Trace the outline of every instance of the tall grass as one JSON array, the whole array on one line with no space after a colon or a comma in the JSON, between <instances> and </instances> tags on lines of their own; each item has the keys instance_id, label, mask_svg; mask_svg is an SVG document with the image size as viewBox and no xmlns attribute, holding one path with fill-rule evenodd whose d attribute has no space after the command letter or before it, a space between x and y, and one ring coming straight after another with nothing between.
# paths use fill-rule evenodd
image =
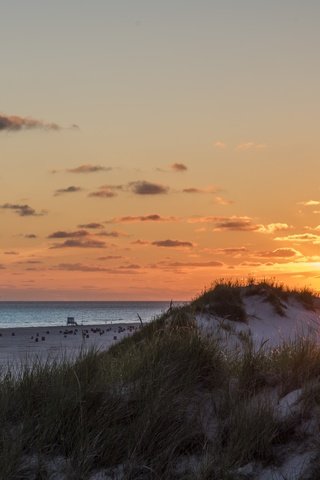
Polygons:
<instances>
[{"instance_id":1,"label":"tall grass","mask_svg":"<svg viewBox=\"0 0 320 480\"><path fill-rule=\"evenodd\" d=\"M50 478L49 459L63 458L66 478L72 480L87 480L95 470L123 468L123 479L167 479L190 478L176 469L180 459L194 455L200 462L206 459L206 467L192 477L204 480L213 478L230 479L232 470L250 461L273 462L275 445L289 441L292 426L281 423L274 413L274 406L261 396L267 389L276 388L282 395L311 383L318 386L304 392L305 406L319 406L320 349L310 339L299 339L271 351L264 346L256 351L249 339L242 350L233 353L224 351L216 339L202 339L196 327L193 312L208 311L237 320L245 321L242 312L243 285L223 283L206 292L190 306L171 310L106 352L84 351L75 362L36 363L19 371L3 373L0 382L0 480L10 480ZM257 287L251 283L252 292Z\"/></svg>"},{"instance_id":2,"label":"tall grass","mask_svg":"<svg viewBox=\"0 0 320 480\"><path fill-rule=\"evenodd\" d=\"M188 414L189 405L198 389L219 387L224 381L224 362L221 352L214 343L202 340L190 320L180 314L168 325L160 321L153 327L149 326L124 347L118 346L105 353L89 352L78 359L73 366L65 362L60 364L36 364L22 372L18 378L8 373L0 382L0 427L4 437L1 445L0 472L7 472L5 478L19 478L22 456L41 455L47 457L61 455L70 460L77 478L86 478L94 469L112 467L119 464L125 464L128 472L141 468L156 472L162 478L170 478L170 470L176 457L204 447L205 440L197 418ZM154 329L152 336L149 329Z\"/></svg>"},{"instance_id":3,"label":"tall grass","mask_svg":"<svg viewBox=\"0 0 320 480\"><path fill-rule=\"evenodd\" d=\"M196 299L192 302L191 307L195 309L197 312L202 311L214 314L228 319L242 322L246 322L246 314L242 300L241 293L242 288L240 284L231 282L220 282L222 283L217 283L210 289L205 291Z\"/></svg>"}]
</instances>

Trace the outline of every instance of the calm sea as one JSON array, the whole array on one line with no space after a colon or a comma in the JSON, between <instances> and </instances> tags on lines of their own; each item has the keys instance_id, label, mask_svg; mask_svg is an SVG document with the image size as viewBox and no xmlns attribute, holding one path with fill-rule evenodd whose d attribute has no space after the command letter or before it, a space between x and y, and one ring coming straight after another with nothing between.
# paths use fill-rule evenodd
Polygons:
<instances>
[{"instance_id":1,"label":"calm sea","mask_svg":"<svg viewBox=\"0 0 320 480\"><path fill-rule=\"evenodd\" d=\"M104 301L92 302L63 302L55 301L53 302L0 302L0 328L13 327L42 326L58 326L65 325L67 317L74 317L77 323L86 325L95 324L102 324L114 322L139 322L137 314L140 315L143 321L147 322L168 309L170 302L155 302L151 301L143 302Z\"/></svg>"}]
</instances>

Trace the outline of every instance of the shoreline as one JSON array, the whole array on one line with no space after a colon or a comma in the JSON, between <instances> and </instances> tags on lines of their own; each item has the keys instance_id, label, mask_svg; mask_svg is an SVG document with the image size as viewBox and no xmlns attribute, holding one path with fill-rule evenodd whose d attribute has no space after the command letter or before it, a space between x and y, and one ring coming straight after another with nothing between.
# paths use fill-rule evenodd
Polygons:
<instances>
[{"instance_id":1,"label":"shoreline","mask_svg":"<svg viewBox=\"0 0 320 480\"><path fill-rule=\"evenodd\" d=\"M84 350L97 349L95 350L106 351L113 345L140 329L140 323L116 323L104 325L99 324L72 326L22 327L0 328L0 370L21 367L26 367L36 361L42 363L63 360L73 360Z\"/></svg>"}]
</instances>

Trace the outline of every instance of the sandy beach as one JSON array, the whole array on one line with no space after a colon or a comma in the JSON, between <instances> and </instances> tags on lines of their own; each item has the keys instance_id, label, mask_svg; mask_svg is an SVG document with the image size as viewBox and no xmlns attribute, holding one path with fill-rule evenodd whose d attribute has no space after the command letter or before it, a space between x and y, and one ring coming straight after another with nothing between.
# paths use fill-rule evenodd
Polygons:
<instances>
[{"instance_id":1,"label":"sandy beach","mask_svg":"<svg viewBox=\"0 0 320 480\"><path fill-rule=\"evenodd\" d=\"M83 350L88 350L92 348L103 351L107 349L127 336L130 335L141 327L137 324L123 324L95 325L91 325L71 327L62 326L40 327L6 328L0 329L0 368L2 369L22 367L38 360L42 362L57 360L64 358L72 360Z\"/></svg>"}]
</instances>

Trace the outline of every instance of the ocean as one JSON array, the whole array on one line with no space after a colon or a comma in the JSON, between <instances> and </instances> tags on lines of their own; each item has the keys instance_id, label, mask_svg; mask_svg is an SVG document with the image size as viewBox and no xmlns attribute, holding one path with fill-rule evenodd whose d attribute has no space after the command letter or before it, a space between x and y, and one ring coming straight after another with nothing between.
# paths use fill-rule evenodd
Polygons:
<instances>
[{"instance_id":1,"label":"ocean","mask_svg":"<svg viewBox=\"0 0 320 480\"><path fill-rule=\"evenodd\" d=\"M50 301L44 302L20 302L0 302L0 328L38 326L59 326L66 325L67 317L73 317L78 324L88 325L93 324L104 324L114 322L120 323L135 322L139 322L138 313L144 322L148 322L168 309L170 302L158 301L83 301L79 302L75 301L71 302Z\"/></svg>"}]
</instances>

